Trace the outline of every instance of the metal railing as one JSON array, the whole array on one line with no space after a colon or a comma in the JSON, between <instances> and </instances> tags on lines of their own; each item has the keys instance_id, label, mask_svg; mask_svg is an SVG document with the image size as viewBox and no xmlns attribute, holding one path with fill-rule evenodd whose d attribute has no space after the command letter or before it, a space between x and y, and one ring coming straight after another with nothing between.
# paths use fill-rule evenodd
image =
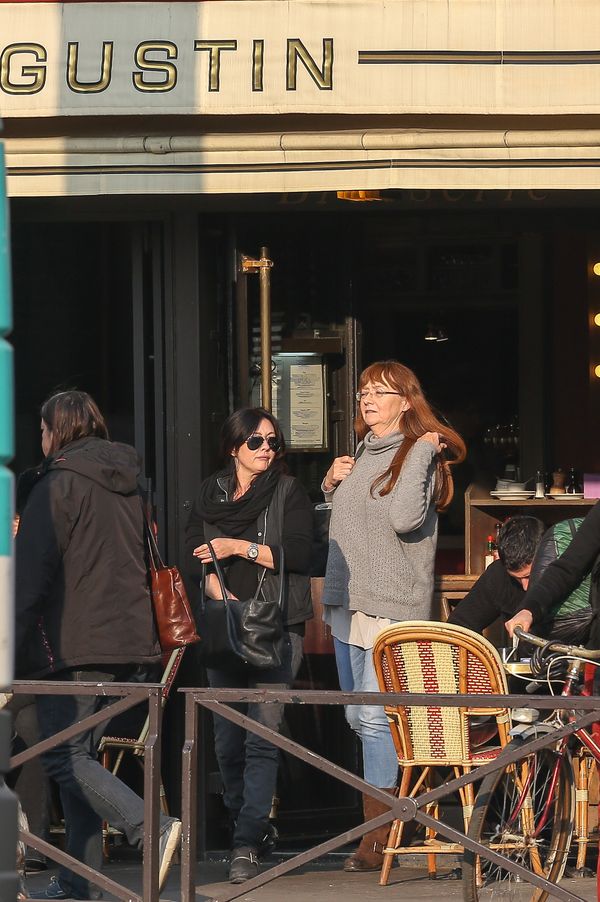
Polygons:
<instances>
[{"instance_id":1,"label":"metal railing","mask_svg":"<svg viewBox=\"0 0 600 902\"><path fill-rule=\"evenodd\" d=\"M101 872L89 867L32 833L20 830L19 836L25 843L59 864L68 868L124 902L158 902L160 791L162 700L163 687L159 684L77 682L75 691L73 682L43 681L16 681L13 686L14 694L47 695L92 695L118 699L105 705L97 712L12 757L9 764L11 770L24 764L63 742L110 719L142 702L148 702L149 727L144 754L144 824L142 896L112 880Z\"/></svg>"},{"instance_id":2,"label":"metal railing","mask_svg":"<svg viewBox=\"0 0 600 902\"><path fill-rule=\"evenodd\" d=\"M576 720L519 746L516 752L506 748L496 759L415 798L393 797L312 750L254 721L230 706L241 703L323 705L431 705L431 694L383 693L351 693L309 690L195 689L179 689L185 695L185 739L182 754L182 823L181 902L194 902L196 890L195 885L198 829L197 816L197 794L199 783L199 706L203 707L264 738L283 750L347 785L385 804L389 811L292 857L238 886L225 885L212 902L229 902L359 838L366 832L389 823L396 818L406 822L414 820L480 856L497 864L553 896L566 902L582 902L580 897L515 863L426 812L431 803L454 793L461 787L526 756L600 719L600 698L590 697L565 698L512 695L435 695L435 703L441 707L495 708L499 706L542 709L577 708ZM161 734L162 712L162 686L158 684L106 683L78 683L75 692L73 682L17 681L13 687L15 694L48 695L96 695L116 699L94 714L12 757L9 768L18 767L72 737L110 719L142 702L148 702L149 726L144 759L144 829L142 896L99 872L86 866L32 833L21 830L20 836L23 841L52 860L67 867L124 902L158 902Z\"/></svg>"},{"instance_id":3,"label":"metal railing","mask_svg":"<svg viewBox=\"0 0 600 902\"><path fill-rule=\"evenodd\" d=\"M276 746L338 780L385 804L389 811L266 870L238 886L225 885L212 902L230 902L296 869L361 837L364 833L389 823L396 818L406 822L414 820L537 887L566 902L585 902L581 898L468 837L463 833L424 811L433 802L452 794L462 787L550 745L600 719L600 698L586 697L569 698L523 695L435 695L435 704L440 707L507 708L562 709L577 710L576 720L535 739L520 744L518 749L512 751L507 747L495 759L414 798L393 797L313 751L249 718L229 706L236 703L335 705L432 705L432 694L394 693L346 693L333 691L222 689L179 689L185 696L185 736L182 773L182 835L181 902L194 902L197 840L196 799L198 784L198 734L200 706L271 742Z\"/></svg>"}]
</instances>

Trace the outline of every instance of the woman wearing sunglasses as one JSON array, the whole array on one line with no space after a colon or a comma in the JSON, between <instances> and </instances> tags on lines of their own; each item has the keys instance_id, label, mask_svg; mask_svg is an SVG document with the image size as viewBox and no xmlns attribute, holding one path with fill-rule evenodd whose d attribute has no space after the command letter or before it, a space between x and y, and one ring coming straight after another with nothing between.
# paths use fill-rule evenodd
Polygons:
<instances>
[{"instance_id":1,"label":"woman wearing sunglasses","mask_svg":"<svg viewBox=\"0 0 600 902\"><path fill-rule=\"evenodd\" d=\"M443 453L448 447L456 464L465 458L465 446L460 436L435 416L413 372L395 360L376 362L364 370L359 380L355 431L360 443L355 457L344 456L334 459L322 484L326 500L332 502L329 550L323 595L324 619L332 629L340 686L343 691L379 691L372 655L375 637L381 630L398 621L431 619L438 511L445 509L454 495L449 464ZM348 705L345 716L362 741L364 780L392 793L397 782L398 762L383 707ZM389 824L365 834L357 851L343 864L346 871L380 870L383 861L381 850L388 838ZM388 809L366 794L363 798L365 819L371 819Z\"/></svg>"},{"instance_id":2,"label":"woman wearing sunglasses","mask_svg":"<svg viewBox=\"0 0 600 902\"><path fill-rule=\"evenodd\" d=\"M269 581L279 587L279 548L284 548L287 594L284 612L285 650L281 667L260 671L248 666L238 671L207 669L210 686L217 688L289 687L300 665L305 621L313 616L309 575L313 524L311 502L301 484L285 472L285 441L276 418L263 408L244 408L233 413L222 426L221 447L225 467L204 481L191 513L186 532L186 558L191 562L190 575L197 583L202 575L202 565L212 561L207 542L211 542L216 556L223 564L229 597L247 599L254 595L262 578L262 591L269 597ZM259 857L273 845L273 831L268 819L277 780L278 750L270 743L216 715L214 721L216 753L223 783L223 800L229 812L232 832L229 881L240 884L258 873ZM275 730L279 729L284 706L251 704L246 706L249 717ZM216 573L207 576L206 591L210 598L222 598Z\"/></svg>"}]
</instances>

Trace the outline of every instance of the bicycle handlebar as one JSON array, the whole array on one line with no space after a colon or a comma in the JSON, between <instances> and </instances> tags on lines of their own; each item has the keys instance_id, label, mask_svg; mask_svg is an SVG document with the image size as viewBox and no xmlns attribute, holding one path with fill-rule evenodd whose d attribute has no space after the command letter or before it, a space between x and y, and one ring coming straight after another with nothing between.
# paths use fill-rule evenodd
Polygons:
<instances>
[{"instance_id":1,"label":"bicycle handlebar","mask_svg":"<svg viewBox=\"0 0 600 902\"><path fill-rule=\"evenodd\" d=\"M545 639L526 632L519 627L515 627L514 632L520 639L528 642L539 647L546 647L550 650L562 654L590 660L596 660L600 659L600 649L588 649L575 645L568 645L549 639Z\"/></svg>"}]
</instances>

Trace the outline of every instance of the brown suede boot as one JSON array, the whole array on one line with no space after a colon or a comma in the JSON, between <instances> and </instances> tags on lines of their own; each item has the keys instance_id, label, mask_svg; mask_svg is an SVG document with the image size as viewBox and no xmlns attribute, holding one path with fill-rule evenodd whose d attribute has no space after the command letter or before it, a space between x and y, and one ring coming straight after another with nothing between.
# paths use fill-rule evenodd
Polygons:
<instances>
[{"instance_id":1,"label":"brown suede boot","mask_svg":"<svg viewBox=\"0 0 600 902\"><path fill-rule=\"evenodd\" d=\"M382 826L365 834L354 854L344 861L344 872L360 872L381 870L383 860L383 849L386 845L392 821ZM363 809L365 821L384 813L387 809L386 805L370 796L363 794ZM393 795L397 792L395 788L383 790Z\"/></svg>"}]
</instances>

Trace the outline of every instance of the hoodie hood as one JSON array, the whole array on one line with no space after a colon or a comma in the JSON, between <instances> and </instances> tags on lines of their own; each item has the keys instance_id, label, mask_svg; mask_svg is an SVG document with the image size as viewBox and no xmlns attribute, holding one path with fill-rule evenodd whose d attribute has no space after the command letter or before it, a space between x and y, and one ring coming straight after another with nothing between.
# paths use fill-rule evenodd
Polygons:
<instances>
[{"instance_id":1,"label":"hoodie hood","mask_svg":"<svg viewBox=\"0 0 600 902\"><path fill-rule=\"evenodd\" d=\"M96 482L108 491L127 496L137 491L138 478L140 473L140 462L136 450L131 446L92 436L74 441L62 449L48 462L48 471L59 470L67 470L78 473Z\"/></svg>"}]
</instances>

